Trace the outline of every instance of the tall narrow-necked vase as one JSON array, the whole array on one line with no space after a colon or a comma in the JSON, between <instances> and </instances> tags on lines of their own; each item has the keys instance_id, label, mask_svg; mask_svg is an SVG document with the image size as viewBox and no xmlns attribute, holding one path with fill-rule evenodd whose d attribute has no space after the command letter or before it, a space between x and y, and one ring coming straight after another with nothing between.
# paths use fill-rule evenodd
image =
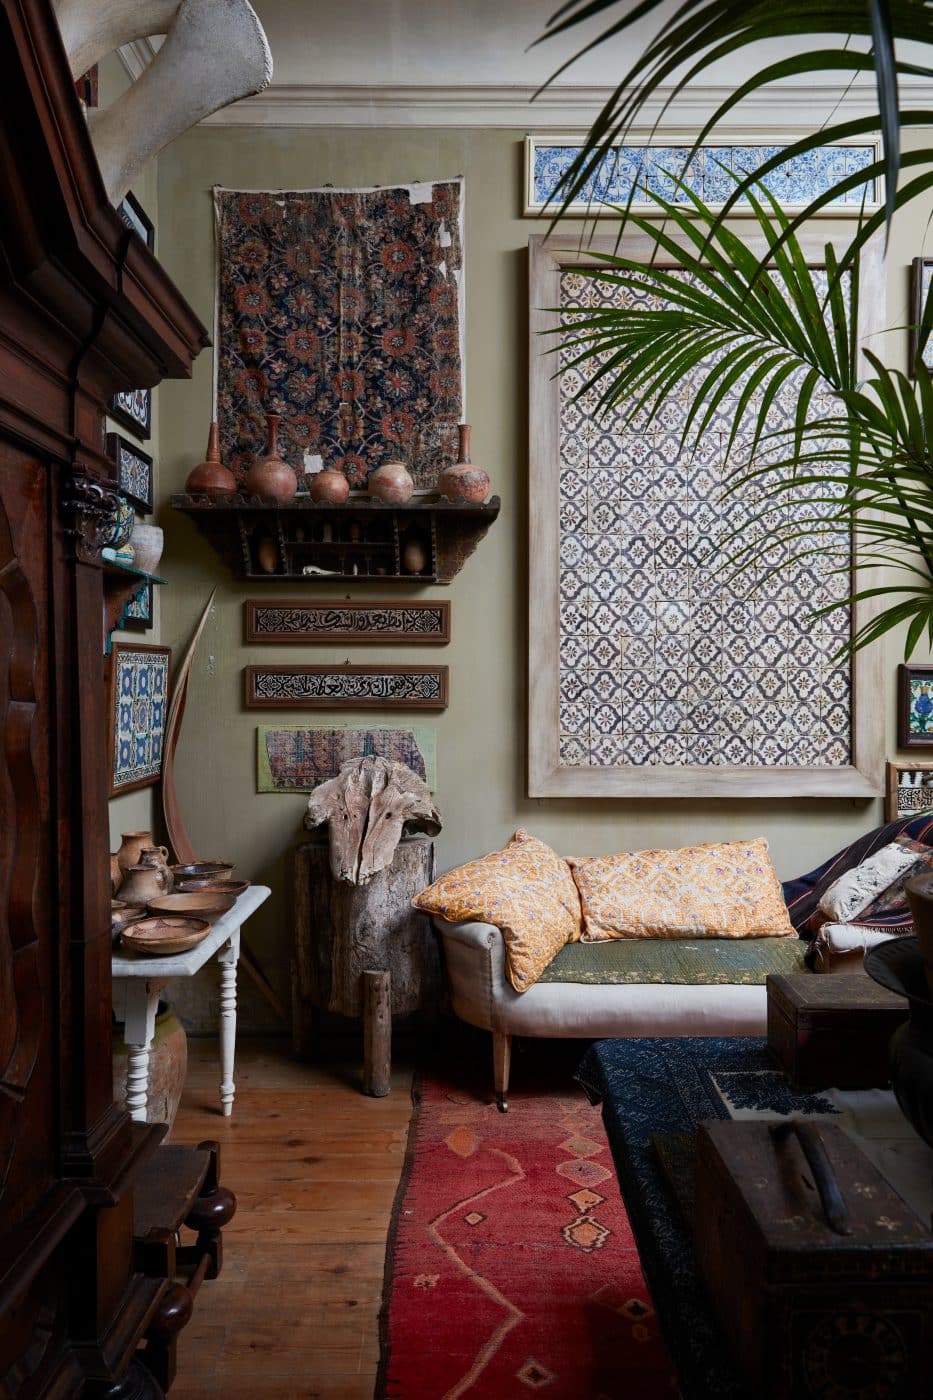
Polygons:
<instances>
[{"instance_id":1,"label":"tall narrow-necked vase","mask_svg":"<svg viewBox=\"0 0 933 1400\"><path fill-rule=\"evenodd\" d=\"M266 455L255 462L246 476L245 487L248 494L256 496L264 503L289 504L297 492L297 479L294 471L278 454L278 434L281 417L275 413L267 416L268 436Z\"/></svg>"},{"instance_id":2,"label":"tall narrow-necked vase","mask_svg":"<svg viewBox=\"0 0 933 1400\"><path fill-rule=\"evenodd\" d=\"M441 496L453 503L482 503L486 498L490 485L489 475L482 469L472 464L470 457L470 442L471 428L469 424L460 424L458 461L443 470L438 480L438 490Z\"/></svg>"},{"instance_id":3,"label":"tall narrow-necked vase","mask_svg":"<svg viewBox=\"0 0 933 1400\"><path fill-rule=\"evenodd\" d=\"M234 474L221 463L219 441L219 426L215 419L210 425L208 442L205 460L193 469L186 480L185 491L192 495L203 495L214 501L230 499L236 493L237 483Z\"/></svg>"}]
</instances>

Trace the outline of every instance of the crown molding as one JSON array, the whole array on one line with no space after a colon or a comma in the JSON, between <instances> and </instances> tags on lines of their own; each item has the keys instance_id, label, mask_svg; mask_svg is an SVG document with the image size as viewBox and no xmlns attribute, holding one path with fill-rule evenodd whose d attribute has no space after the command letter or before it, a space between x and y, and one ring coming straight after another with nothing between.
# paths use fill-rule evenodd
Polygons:
<instances>
[{"instance_id":1,"label":"crown molding","mask_svg":"<svg viewBox=\"0 0 933 1400\"><path fill-rule=\"evenodd\" d=\"M144 37L121 46L116 51L124 69L131 80L136 81L155 56L157 51L150 38Z\"/></svg>"},{"instance_id":2,"label":"crown molding","mask_svg":"<svg viewBox=\"0 0 933 1400\"><path fill-rule=\"evenodd\" d=\"M611 88L562 84L549 87L535 101L533 86L470 85L444 86L408 85L272 85L261 93L242 100L206 118L202 125L277 127L481 127L546 130L588 129L612 92ZM778 124L783 130L812 129L814 120L867 117L877 110L873 83L854 85L840 103L841 84L776 85L745 100L731 125L746 130ZM696 86L678 97L665 114L664 125L689 128L704 121L732 91L730 87ZM902 105L909 108L933 106L933 87L929 84L902 84ZM640 127L649 126L660 112L661 101L645 111Z\"/></svg>"}]
</instances>

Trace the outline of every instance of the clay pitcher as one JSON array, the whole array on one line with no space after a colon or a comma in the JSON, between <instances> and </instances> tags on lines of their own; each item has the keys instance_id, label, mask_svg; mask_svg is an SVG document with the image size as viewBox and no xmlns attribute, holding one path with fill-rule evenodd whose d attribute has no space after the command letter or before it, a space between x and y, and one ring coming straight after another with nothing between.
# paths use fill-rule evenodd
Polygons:
<instances>
[{"instance_id":1,"label":"clay pitcher","mask_svg":"<svg viewBox=\"0 0 933 1400\"><path fill-rule=\"evenodd\" d=\"M482 503L486 498L490 485L490 479L484 470L472 464L470 458L470 439L471 429L469 424L460 424L458 461L443 470L438 480L438 490L441 496L453 503Z\"/></svg>"},{"instance_id":2,"label":"clay pitcher","mask_svg":"<svg viewBox=\"0 0 933 1400\"><path fill-rule=\"evenodd\" d=\"M268 438L266 456L255 461L246 477L245 488L248 494L257 496L264 503L289 504L297 492L297 479L293 470L278 454L278 434L281 417L275 413L267 416Z\"/></svg>"},{"instance_id":3,"label":"clay pitcher","mask_svg":"<svg viewBox=\"0 0 933 1400\"><path fill-rule=\"evenodd\" d=\"M220 458L218 421L214 420L210 425L206 459L193 469L186 480L185 491L192 495L205 495L212 501L232 499L237 489L236 478L230 470L222 465Z\"/></svg>"},{"instance_id":4,"label":"clay pitcher","mask_svg":"<svg viewBox=\"0 0 933 1400\"><path fill-rule=\"evenodd\" d=\"M123 833L121 837L121 845L117 853L117 863L124 874L129 867L138 864L143 847L153 847L153 837L151 831L143 831Z\"/></svg>"},{"instance_id":5,"label":"clay pitcher","mask_svg":"<svg viewBox=\"0 0 933 1400\"><path fill-rule=\"evenodd\" d=\"M165 892L171 892L174 884L174 877L169 865L168 857L169 853L166 847L153 845L142 848L139 859L139 864L165 870L168 880Z\"/></svg>"},{"instance_id":6,"label":"clay pitcher","mask_svg":"<svg viewBox=\"0 0 933 1400\"><path fill-rule=\"evenodd\" d=\"M150 901L169 891L172 875L166 868L156 865L137 864L126 869L123 883L121 887L121 895L124 902L134 905L145 905Z\"/></svg>"}]
</instances>

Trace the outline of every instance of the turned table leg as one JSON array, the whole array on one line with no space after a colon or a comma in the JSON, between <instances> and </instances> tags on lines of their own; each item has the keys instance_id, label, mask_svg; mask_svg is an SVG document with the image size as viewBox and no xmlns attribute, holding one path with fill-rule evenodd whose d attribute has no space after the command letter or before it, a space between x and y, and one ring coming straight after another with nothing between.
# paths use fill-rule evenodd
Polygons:
<instances>
[{"instance_id":1,"label":"turned table leg","mask_svg":"<svg viewBox=\"0 0 933 1400\"><path fill-rule=\"evenodd\" d=\"M134 1121L145 1122L147 1118L150 1049L154 1036L159 993L165 983L138 979L123 979L114 985L114 1010L118 1018L122 1015L124 1026L124 1038L128 1052L126 1091L126 1106Z\"/></svg>"},{"instance_id":2,"label":"turned table leg","mask_svg":"<svg viewBox=\"0 0 933 1400\"><path fill-rule=\"evenodd\" d=\"M238 928L233 933L227 946L222 949L218 957L220 973L220 1026L219 1030L221 1062L220 1098L223 1116L231 1116L235 1093L234 1075L237 1001L236 997L237 965L239 956L240 932Z\"/></svg>"}]
</instances>

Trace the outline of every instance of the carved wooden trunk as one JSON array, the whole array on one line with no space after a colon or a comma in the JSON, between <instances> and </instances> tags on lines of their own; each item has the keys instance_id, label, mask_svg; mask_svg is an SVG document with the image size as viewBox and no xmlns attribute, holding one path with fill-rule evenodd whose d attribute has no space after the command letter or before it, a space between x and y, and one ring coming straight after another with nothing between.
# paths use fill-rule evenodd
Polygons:
<instances>
[{"instance_id":1,"label":"carved wooden trunk","mask_svg":"<svg viewBox=\"0 0 933 1400\"><path fill-rule=\"evenodd\" d=\"M878 1400L927 1395L933 1368L933 1241L926 1227L841 1129L822 1119L818 1130L850 1216L851 1234L836 1234L825 1218L811 1167L788 1123L722 1122L702 1124L697 1143L694 1227L697 1264L733 1354L757 1400L836 1400L842 1396Z\"/></svg>"},{"instance_id":2,"label":"carved wooden trunk","mask_svg":"<svg viewBox=\"0 0 933 1400\"><path fill-rule=\"evenodd\" d=\"M431 838L415 836L401 840L391 865L362 886L336 880L331 872L328 840L305 842L296 851L293 965L293 1039L296 1053L307 1053L311 1047L314 1008L357 1018L363 1013L361 973L368 970L389 971L391 978L391 1010L396 1016L440 1005L442 982L437 940L427 916L411 908L411 898L433 880L434 872L434 846Z\"/></svg>"}]
</instances>

